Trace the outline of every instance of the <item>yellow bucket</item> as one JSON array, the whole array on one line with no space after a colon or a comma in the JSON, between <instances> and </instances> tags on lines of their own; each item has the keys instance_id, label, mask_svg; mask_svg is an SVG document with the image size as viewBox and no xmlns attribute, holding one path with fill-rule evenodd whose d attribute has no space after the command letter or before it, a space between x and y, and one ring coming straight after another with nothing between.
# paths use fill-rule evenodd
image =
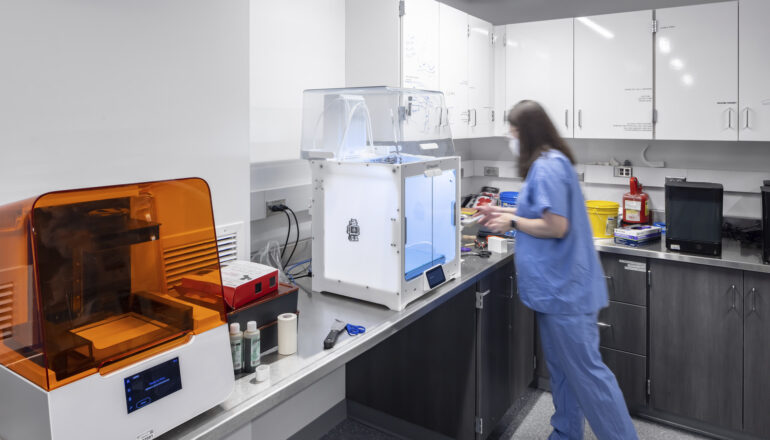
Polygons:
<instances>
[{"instance_id":1,"label":"yellow bucket","mask_svg":"<svg viewBox=\"0 0 770 440\"><path fill-rule=\"evenodd\" d=\"M593 200L586 201L586 206L593 233L593 238L612 238L614 235L614 230L617 226L618 222L618 217L619 203L609 201Z\"/></svg>"}]
</instances>

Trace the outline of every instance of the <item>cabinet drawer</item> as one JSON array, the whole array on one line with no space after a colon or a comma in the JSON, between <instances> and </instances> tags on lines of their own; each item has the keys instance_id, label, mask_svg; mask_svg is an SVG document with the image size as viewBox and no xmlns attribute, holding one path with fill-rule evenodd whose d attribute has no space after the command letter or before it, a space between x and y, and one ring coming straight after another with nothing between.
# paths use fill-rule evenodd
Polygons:
<instances>
[{"instance_id":1,"label":"cabinet drawer","mask_svg":"<svg viewBox=\"0 0 770 440\"><path fill-rule=\"evenodd\" d=\"M600 257L607 281L608 293L611 301L615 301L642 306L647 306L647 262L645 258L634 257L609 253L601 253Z\"/></svg>"},{"instance_id":2,"label":"cabinet drawer","mask_svg":"<svg viewBox=\"0 0 770 440\"><path fill-rule=\"evenodd\" d=\"M646 407L646 357L601 347L600 352L605 363L615 375L629 409L636 409Z\"/></svg>"},{"instance_id":3,"label":"cabinet drawer","mask_svg":"<svg viewBox=\"0 0 770 440\"><path fill-rule=\"evenodd\" d=\"M647 326L646 314L647 308L643 307L610 301L610 306L600 311L599 316L600 346L646 356L647 346L646 342Z\"/></svg>"}]
</instances>

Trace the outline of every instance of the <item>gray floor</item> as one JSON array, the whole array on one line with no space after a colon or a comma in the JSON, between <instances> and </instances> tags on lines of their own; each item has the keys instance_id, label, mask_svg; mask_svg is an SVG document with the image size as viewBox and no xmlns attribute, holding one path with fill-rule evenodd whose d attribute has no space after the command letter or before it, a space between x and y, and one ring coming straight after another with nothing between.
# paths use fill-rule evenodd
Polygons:
<instances>
[{"instance_id":1,"label":"gray floor","mask_svg":"<svg viewBox=\"0 0 770 440\"><path fill-rule=\"evenodd\" d=\"M528 404L520 414L513 418L505 432L493 436L495 440L532 440L547 439L551 432L550 418L554 411L550 392L536 391L532 395ZM379 431L354 420L346 419L323 437L322 440L397 440L399 438ZM634 423L640 440L698 440L706 438L647 421L634 418ZM584 440L598 440L586 422L586 424Z\"/></svg>"}]
</instances>

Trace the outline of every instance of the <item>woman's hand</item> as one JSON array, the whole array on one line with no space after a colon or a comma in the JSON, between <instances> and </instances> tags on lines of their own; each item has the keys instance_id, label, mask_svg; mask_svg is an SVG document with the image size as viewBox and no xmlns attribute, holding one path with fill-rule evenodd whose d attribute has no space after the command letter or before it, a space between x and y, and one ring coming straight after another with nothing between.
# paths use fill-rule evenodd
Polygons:
<instances>
[{"instance_id":1,"label":"woman's hand","mask_svg":"<svg viewBox=\"0 0 770 440\"><path fill-rule=\"evenodd\" d=\"M496 233L504 233L512 229L511 226L511 221L514 217L514 214L503 211L492 211L486 215L478 222L482 225Z\"/></svg>"}]
</instances>

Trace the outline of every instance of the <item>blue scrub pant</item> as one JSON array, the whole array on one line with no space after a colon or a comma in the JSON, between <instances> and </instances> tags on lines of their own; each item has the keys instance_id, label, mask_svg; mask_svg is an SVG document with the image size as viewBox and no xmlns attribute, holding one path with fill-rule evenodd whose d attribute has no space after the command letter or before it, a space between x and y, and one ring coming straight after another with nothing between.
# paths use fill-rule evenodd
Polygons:
<instances>
[{"instance_id":1,"label":"blue scrub pant","mask_svg":"<svg viewBox=\"0 0 770 440\"><path fill-rule=\"evenodd\" d=\"M599 350L599 333L597 325L597 314L573 315L562 315L537 313L537 317L542 345L549 372L555 413L550 421L554 429L548 440L579 440L583 439L585 417L599 440L629 440L638 438L622 395L614 375L602 361Z\"/></svg>"}]
</instances>

